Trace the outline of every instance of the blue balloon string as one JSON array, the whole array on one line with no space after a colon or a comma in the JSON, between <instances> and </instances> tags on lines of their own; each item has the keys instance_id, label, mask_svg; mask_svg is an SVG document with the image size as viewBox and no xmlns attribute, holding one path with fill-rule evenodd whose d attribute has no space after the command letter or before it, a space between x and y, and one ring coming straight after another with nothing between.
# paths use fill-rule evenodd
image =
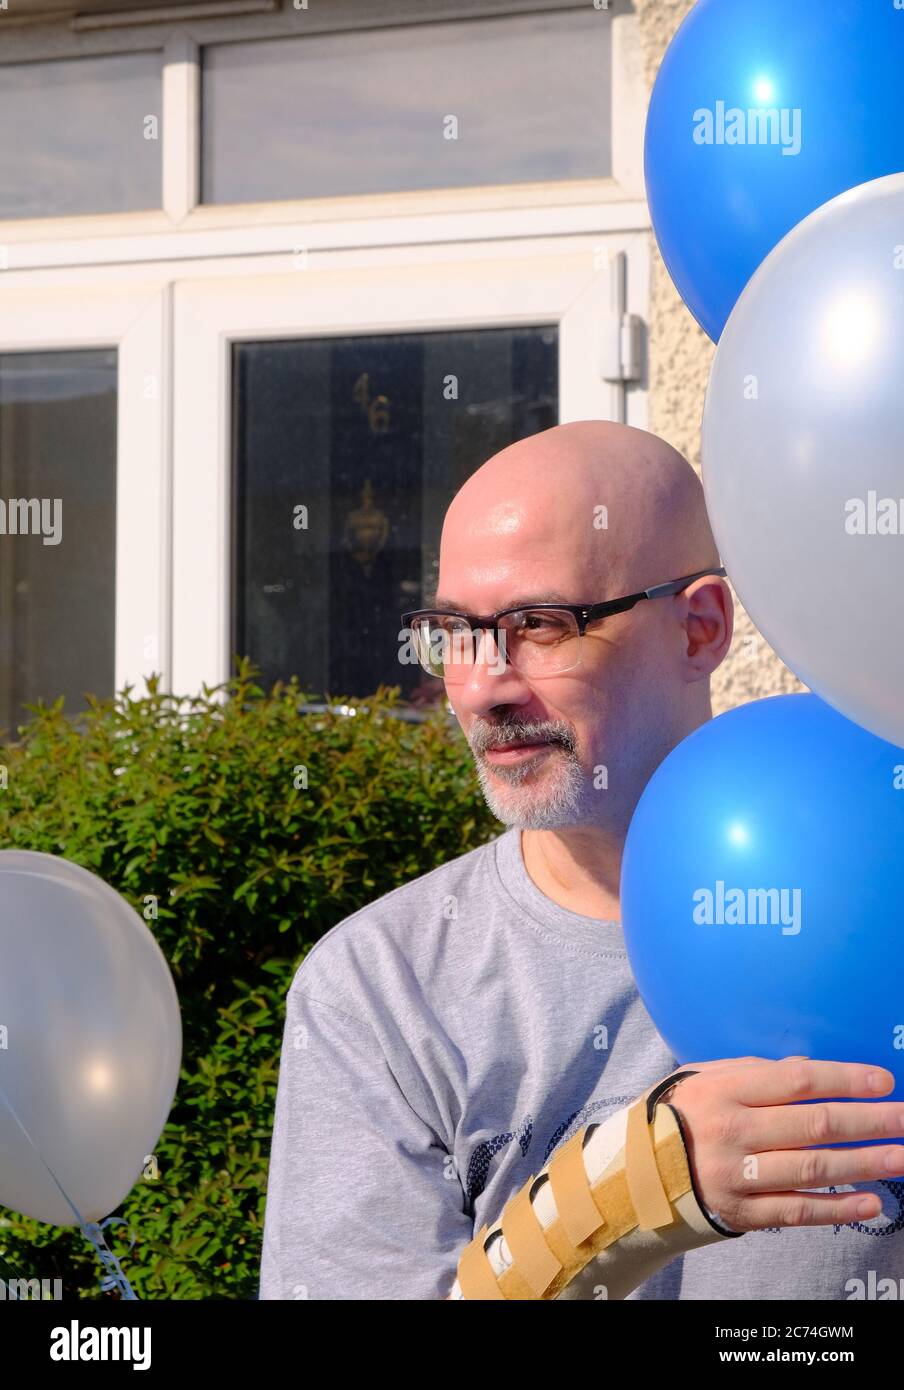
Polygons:
<instances>
[{"instance_id":1,"label":"blue balloon string","mask_svg":"<svg viewBox=\"0 0 904 1390\"><path fill-rule=\"evenodd\" d=\"M102 1267L101 1290L106 1293L118 1288L123 1300L138 1301L116 1255L109 1248L102 1233L104 1227L116 1223L127 1224L123 1218L109 1216L101 1223L85 1221L74 1202L42 1156L16 1111L0 1086L0 1098L60 1192L74 1215L82 1232L93 1248ZM136 1237L133 1233L129 1251L134 1245Z\"/></svg>"}]
</instances>

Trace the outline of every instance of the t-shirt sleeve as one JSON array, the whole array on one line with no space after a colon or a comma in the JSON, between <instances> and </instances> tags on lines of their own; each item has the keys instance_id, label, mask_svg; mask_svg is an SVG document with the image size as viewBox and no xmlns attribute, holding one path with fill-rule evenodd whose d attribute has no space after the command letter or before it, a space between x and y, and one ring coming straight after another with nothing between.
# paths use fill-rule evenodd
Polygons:
<instances>
[{"instance_id":1,"label":"t-shirt sleeve","mask_svg":"<svg viewBox=\"0 0 904 1390\"><path fill-rule=\"evenodd\" d=\"M268 1180L259 1297L265 1299L363 1300L446 1299L454 1283L459 1255L475 1233L455 1166L439 1136L414 1112L392 1071L372 1027L334 1005L313 998L293 984L288 994Z\"/></svg>"}]
</instances>

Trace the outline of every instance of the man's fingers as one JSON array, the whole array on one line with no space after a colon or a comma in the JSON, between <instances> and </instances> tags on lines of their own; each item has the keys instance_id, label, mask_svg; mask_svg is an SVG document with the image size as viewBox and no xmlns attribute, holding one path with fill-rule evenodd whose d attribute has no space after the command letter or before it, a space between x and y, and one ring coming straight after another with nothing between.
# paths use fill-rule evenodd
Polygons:
<instances>
[{"instance_id":1,"label":"man's fingers","mask_svg":"<svg viewBox=\"0 0 904 1390\"><path fill-rule=\"evenodd\" d=\"M744 1142L751 1153L762 1153L778 1149L797 1149L841 1142L853 1142L875 1139L904 1140L904 1105L896 1102L869 1103L839 1101L788 1105L756 1109L746 1113L744 1127L750 1137Z\"/></svg>"},{"instance_id":2,"label":"man's fingers","mask_svg":"<svg viewBox=\"0 0 904 1390\"><path fill-rule=\"evenodd\" d=\"M895 1077L889 1069L857 1063L847 1063L791 1057L765 1065L739 1068L733 1091L734 1098L743 1104L751 1106L779 1105L801 1100L853 1096L879 1096L888 1093L895 1086Z\"/></svg>"},{"instance_id":3,"label":"man's fingers","mask_svg":"<svg viewBox=\"0 0 904 1390\"><path fill-rule=\"evenodd\" d=\"M881 1214L882 1203L877 1194L858 1193L844 1194L805 1193L789 1191L755 1196L744 1202L743 1213L733 1219L729 1214L726 1219L733 1229L759 1230L771 1227L808 1226L837 1224L844 1225L859 1220L864 1222Z\"/></svg>"},{"instance_id":4,"label":"man's fingers","mask_svg":"<svg viewBox=\"0 0 904 1390\"><path fill-rule=\"evenodd\" d=\"M742 1198L746 1192L775 1194L790 1189L815 1188L887 1180L891 1177L904 1175L904 1145L883 1145L845 1150L819 1149L784 1150L750 1155L739 1161L744 1179L737 1185L743 1188Z\"/></svg>"}]
</instances>

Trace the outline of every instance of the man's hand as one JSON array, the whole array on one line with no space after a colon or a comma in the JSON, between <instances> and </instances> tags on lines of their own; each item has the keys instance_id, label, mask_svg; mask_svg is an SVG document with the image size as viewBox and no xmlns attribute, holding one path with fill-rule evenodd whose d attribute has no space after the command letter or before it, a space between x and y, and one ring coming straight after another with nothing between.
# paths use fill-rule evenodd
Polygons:
<instances>
[{"instance_id":1,"label":"man's hand","mask_svg":"<svg viewBox=\"0 0 904 1390\"><path fill-rule=\"evenodd\" d=\"M744 1232L766 1228L844 1224L877 1216L883 1207L877 1194L832 1194L794 1190L868 1182L904 1173L904 1146L897 1144L838 1150L808 1146L904 1137L904 1103L839 1101L803 1105L794 1103L830 1097L877 1097L894 1089L895 1077L885 1068L793 1057L775 1061L753 1056L686 1065L699 1073L684 1079L662 1097L680 1114L697 1191L710 1211L732 1230Z\"/></svg>"}]
</instances>

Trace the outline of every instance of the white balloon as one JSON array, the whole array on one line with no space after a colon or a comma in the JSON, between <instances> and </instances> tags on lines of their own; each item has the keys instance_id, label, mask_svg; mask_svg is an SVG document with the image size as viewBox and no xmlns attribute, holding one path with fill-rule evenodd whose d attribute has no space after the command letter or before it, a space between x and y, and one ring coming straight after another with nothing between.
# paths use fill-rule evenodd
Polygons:
<instances>
[{"instance_id":1,"label":"white balloon","mask_svg":"<svg viewBox=\"0 0 904 1390\"><path fill-rule=\"evenodd\" d=\"M862 185L828 202L793 229L762 263L737 302L716 351L705 403L702 441L704 486L712 527L728 574L754 623L798 678L847 717L890 742L904 747L904 174L897 174Z\"/></svg>"},{"instance_id":2,"label":"white balloon","mask_svg":"<svg viewBox=\"0 0 904 1390\"><path fill-rule=\"evenodd\" d=\"M165 1125L177 1087L181 1056L181 1020L176 992L165 958L143 920L115 890L88 870L50 854L0 850L0 1205L51 1224L76 1225L76 1217L46 1169L50 1169L85 1221L100 1220L116 1208L135 1184Z\"/></svg>"}]
</instances>

